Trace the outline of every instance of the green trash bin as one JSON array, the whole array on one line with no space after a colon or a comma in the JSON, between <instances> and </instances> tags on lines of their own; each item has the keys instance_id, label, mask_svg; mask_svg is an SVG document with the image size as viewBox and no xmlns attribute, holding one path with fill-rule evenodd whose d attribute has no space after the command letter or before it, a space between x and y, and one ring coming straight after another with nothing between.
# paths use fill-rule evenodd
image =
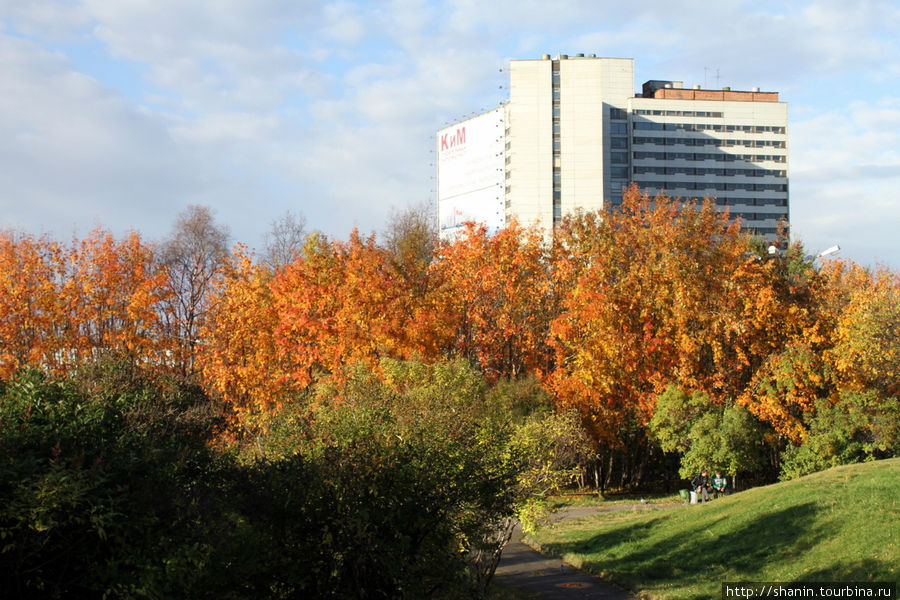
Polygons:
<instances>
[{"instance_id":1,"label":"green trash bin","mask_svg":"<svg viewBox=\"0 0 900 600\"><path fill-rule=\"evenodd\" d=\"M684 489L680 489L682 490L679 490L679 494L683 502L687 503L689 500L689 490Z\"/></svg>"}]
</instances>

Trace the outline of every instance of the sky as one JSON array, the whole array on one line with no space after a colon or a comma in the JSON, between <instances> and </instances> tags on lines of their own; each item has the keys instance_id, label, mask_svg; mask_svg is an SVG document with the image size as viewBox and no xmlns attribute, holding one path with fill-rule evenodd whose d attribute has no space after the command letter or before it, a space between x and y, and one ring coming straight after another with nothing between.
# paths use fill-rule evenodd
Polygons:
<instances>
[{"instance_id":1,"label":"sky","mask_svg":"<svg viewBox=\"0 0 900 600\"><path fill-rule=\"evenodd\" d=\"M562 0L403 0L380 2L285 0L0 0L0 226L61 239L85 235L99 225L120 235L134 228L151 241L167 235L178 213L191 204L208 205L236 240L258 249L271 225L289 211L305 216L308 227L345 240L354 226L365 232L381 230L391 214L436 200L435 131L449 123L495 107L508 97L508 60L581 53L634 59L636 89L648 79L682 80L685 85L776 91L788 105L791 233L813 253L839 243L842 257L900 270L900 2L893 0L696 1L644 0L639 3Z\"/></svg>"}]
</instances>

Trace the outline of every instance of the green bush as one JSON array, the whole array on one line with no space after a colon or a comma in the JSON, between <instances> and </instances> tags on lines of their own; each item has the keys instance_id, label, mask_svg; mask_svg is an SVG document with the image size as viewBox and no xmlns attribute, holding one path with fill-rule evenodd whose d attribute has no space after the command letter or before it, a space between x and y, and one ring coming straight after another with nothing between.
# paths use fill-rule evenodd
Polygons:
<instances>
[{"instance_id":1,"label":"green bush","mask_svg":"<svg viewBox=\"0 0 900 600\"><path fill-rule=\"evenodd\" d=\"M197 573L211 547L210 533L214 531L216 464L198 432L212 432L212 423L199 422L184 406L191 401L177 389L155 395L138 388L110 395L98 389L91 399L81 394L77 380L57 382L45 379L38 371L25 372L3 387L0 406L0 587L19 597L101 596L106 593L118 596L166 597L178 591L191 591L198 582Z\"/></svg>"},{"instance_id":2,"label":"green bush","mask_svg":"<svg viewBox=\"0 0 900 600\"><path fill-rule=\"evenodd\" d=\"M781 479L791 479L836 466L895 456L900 446L900 398L893 396L884 397L873 389L865 392L842 392L836 401L818 400L815 413L809 420L809 430L804 445L788 447L782 458Z\"/></svg>"},{"instance_id":3,"label":"green bush","mask_svg":"<svg viewBox=\"0 0 900 600\"><path fill-rule=\"evenodd\" d=\"M289 402L244 446L224 446L217 434L222 424L219 413L198 389L179 381L149 380L131 365L111 359L87 366L70 379L55 381L31 370L0 386L0 590L13 597L234 598L454 598L483 596L516 510L534 490L567 480L582 444L576 418L552 413L531 381L492 388L463 361L429 365L385 360L376 378L368 369L354 368L345 379L323 382Z\"/></svg>"}]
</instances>

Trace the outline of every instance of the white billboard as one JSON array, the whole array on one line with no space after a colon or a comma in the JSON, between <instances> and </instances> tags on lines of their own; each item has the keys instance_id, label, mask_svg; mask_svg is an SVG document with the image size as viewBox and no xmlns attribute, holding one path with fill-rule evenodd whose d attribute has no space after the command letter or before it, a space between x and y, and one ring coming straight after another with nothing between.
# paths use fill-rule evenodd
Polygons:
<instances>
[{"instance_id":1,"label":"white billboard","mask_svg":"<svg viewBox=\"0 0 900 600\"><path fill-rule=\"evenodd\" d=\"M451 238L460 230L465 222L483 223L491 230L502 228L505 223L504 188L505 176L504 139L504 108L498 108L441 130L437 133L439 226L442 237Z\"/></svg>"}]
</instances>

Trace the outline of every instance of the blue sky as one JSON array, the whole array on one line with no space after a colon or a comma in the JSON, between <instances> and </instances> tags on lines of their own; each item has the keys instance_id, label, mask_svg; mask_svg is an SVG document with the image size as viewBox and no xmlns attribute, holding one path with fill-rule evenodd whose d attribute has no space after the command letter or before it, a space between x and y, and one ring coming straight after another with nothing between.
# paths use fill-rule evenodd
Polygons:
<instances>
[{"instance_id":1,"label":"blue sky","mask_svg":"<svg viewBox=\"0 0 900 600\"><path fill-rule=\"evenodd\" d=\"M900 269L900 4L892 0L762 2L645 0L637 8L621 2L509 0L475 1L316 2L299 0L0 0L0 226L66 238L102 225L118 233L137 228L150 240L164 236L178 212L193 203L208 204L237 240L258 248L271 223L289 211L304 214L310 227L344 239L355 225L366 232L381 228L392 211L434 200L433 133L447 122L494 107L507 96L505 68L509 60L561 53L635 58L636 86L648 79L673 79L695 84L780 92L789 109L792 232L813 252L840 243L843 256L871 266L880 262Z\"/></svg>"}]
</instances>

